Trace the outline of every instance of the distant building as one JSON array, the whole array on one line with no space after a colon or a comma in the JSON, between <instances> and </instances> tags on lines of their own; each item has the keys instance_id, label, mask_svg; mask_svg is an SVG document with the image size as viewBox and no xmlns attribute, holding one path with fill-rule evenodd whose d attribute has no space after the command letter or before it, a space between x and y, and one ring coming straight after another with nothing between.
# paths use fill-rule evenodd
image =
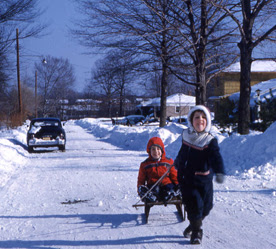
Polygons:
<instances>
[{"instance_id":1,"label":"distant building","mask_svg":"<svg viewBox=\"0 0 276 249\"><path fill-rule=\"evenodd\" d=\"M207 88L208 100L208 106L212 111L216 111L216 106L221 98L224 98L229 96L232 94L240 91L240 64L241 63L237 62L225 70L216 77L209 83ZM251 67L251 86L261 82L276 78L276 61L265 61L259 60L261 61L253 61Z\"/></svg>"},{"instance_id":2,"label":"distant building","mask_svg":"<svg viewBox=\"0 0 276 249\"><path fill-rule=\"evenodd\" d=\"M167 117L173 117L187 115L191 107L195 106L196 100L194 96L189 96L182 93L177 93L167 97ZM152 114L154 114L154 117L160 117L160 97L156 98L154 98L146 101L142 101L139 105L137 105L138 112L136 112L145 116Z\"/></svg>"},{"instance_id":3,"label":"distant building","mask_svg":"<svg viewBox=\"0 0 276 249\"><path fill-rule=\"evenodd\" d=\"M73 105L68 105L67 110L67 119L75 119L89 117L96 117L99 111L99 107L102 102L102 101L94 99L77 99Z\"/></svg>"},{"instance_id":4,"label":"distant building","mask_svg":"<svg viewBox=\"0 0 276 249\"><path fill-rule=\"evenodd\" d=\"M251 91L250 99L251 119L251 120L255 120L257 119L258 107L260 108L260 104L261 102L265 102L267 98L268 99L275 98L276 96L276 78L268 81L261 82L252 86ZM239 91L238 92L233 94L228 98L231 100L238 102L240 95Z\"/></svg>"},{"instance_id":5,"label":"distant building","mask_svg":"<svg viewBox=\"0 0 276 249\"><path fill-rule=\"evenodd\" d=\"M240 64L239 62L232 65L221 73L209 84L213 91L211 96L227 96L240 91ZM272 61L253 61L251 68L251 86L252 86L260 82L265 81L276 78L276 62Z\"/></svg>"},{"instance_id":6,"label":"distant building","mask_svg":"<svg viewBox=\"0 0 276 249\"><path fill-rule=\"evenodd\" d=\"M66 99L60 100L47 100L47 111L49 116L55 116L59 117L63 120L73 119L77 119L90 117L91 118L104 117L108 117L109 113L107 109L108 106L106 101L100 98L98 99L78 99L73 102ZM137 100L134 98L129 99L125 98L123 101L123 116L135 113L136 105L143 99ZM119 98L115 98L111 100L111 107L110 114L114 117L119 115L120 100Z\"/></svg>"},{"instance_id":7,"label":"distant building","mask_svg":"<svg viewBox=\"0 0 276 249\"><path fill-rule=\"evenodd\" d=\"M271 94L274 96L272 97L276 97L276 78L268 81L261 82L252 86L251 90L250 101L250 107L252 107L256 106L256 102L260 101L261 102L265 102L266 100L271 98ZM228 97L231 100L238 101L239 99L240 94L241 93L237 92ZM259 91L259 95L258 97L258 93Z\"/></svg>"}]
</instances>

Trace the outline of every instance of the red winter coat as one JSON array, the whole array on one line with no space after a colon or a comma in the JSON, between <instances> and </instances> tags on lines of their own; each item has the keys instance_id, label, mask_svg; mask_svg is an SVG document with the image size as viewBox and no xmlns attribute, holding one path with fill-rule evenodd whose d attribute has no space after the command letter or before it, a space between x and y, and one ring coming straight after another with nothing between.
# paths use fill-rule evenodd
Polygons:
<instances>
[{"instance_id":1,"label":"red winter coat","mask_svg":"<svg viewBox=\"0 0 276 249\"><path fill-rule=\"evenodd\" d=\"M145 161L141 163L139 171L138 178L137 187L141 186L139 185L144 185L151 186L161 177L174 162L173 159L167 158L166 156L165 149L164 145L162 141L159 137L154 137L149 140L149 141L147 145L147 151L149 155L149 156ZM174 166L172 166L169 173L164 178L160 184L163 185L171 184L172 183L176 185L178 184L177 176L177 172ZM154 145L161 147L162 151L162 156L160 160L156 160L152 158L150 152L150 148Z\"/></svg>"}]
</instances>

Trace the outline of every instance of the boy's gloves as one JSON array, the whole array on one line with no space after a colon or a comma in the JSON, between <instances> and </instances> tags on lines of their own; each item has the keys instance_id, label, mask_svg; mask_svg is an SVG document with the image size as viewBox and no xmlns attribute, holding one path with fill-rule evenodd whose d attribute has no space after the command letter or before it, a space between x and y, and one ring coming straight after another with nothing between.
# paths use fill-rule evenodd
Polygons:
<instances>
[{"instance_id":1,"label":"boy's gloves","mask_svg":"<svg viewBox=\"0 0 276 249\"><path fill-rule=\"evenodd\" d=\"M143 185L140 185L138 188L138 193L140 197L143 197L147 192L149 190L147 186Z\"/></svg>"},{"instance_id":2,"label":"boy's gloves","mask_svg":"<svg viewBox=\"0 0 276 249\"><path fill-rule=\"evenodd\" d=\"M181 196L181 191L179 185L175 185L174 190L174 195L177 196Z\"/></svg>"},{"instance_id":3,"label":"boy's gloves","mask_svg":"<svg viewBox=\"0 0 276 249\"><path fill-rule=\"evenodd\" d=\"M142 185L138 187L138 194L140 197L141 198L148 192L149 188L147 186L143 185ZM153 202L155 202L157 200L157 196L156 195L155 196L153 192L149 192L147 195L142 201Z\"/></svg>"},{"instance_id":4,"label":"boy's gloves","mask_svg":"<svg viewBox=\"0 0 276 249\"><path fill-rule=\"evenodd\" d=\"M225 178L224 174L219 173L217 174L216 175L216 179L215 177L216 182L220 184L224 182L224 178Z\"/></svg>"}]
</instances>

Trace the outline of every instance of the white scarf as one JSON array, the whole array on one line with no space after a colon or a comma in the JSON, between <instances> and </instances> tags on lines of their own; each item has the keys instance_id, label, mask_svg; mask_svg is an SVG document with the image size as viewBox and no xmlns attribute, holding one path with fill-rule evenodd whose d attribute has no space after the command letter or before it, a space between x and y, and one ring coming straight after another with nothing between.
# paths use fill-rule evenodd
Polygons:
<instances>
[{"instance_id":1,"label":"white scarf","mask_svg":"<svg viewBox=\"0 0 276 249\"><path fill-rule=\"evenodd\" d=\"M199 133L194 130L192 130L189 128L184 130L183 131L182 138L184 143L186 142L190 145L192 145L200 148L201 149L202 149L210 143L210 141L215 137L209 133L204 131L204 132Z\"/></svg>"}]
</instances>

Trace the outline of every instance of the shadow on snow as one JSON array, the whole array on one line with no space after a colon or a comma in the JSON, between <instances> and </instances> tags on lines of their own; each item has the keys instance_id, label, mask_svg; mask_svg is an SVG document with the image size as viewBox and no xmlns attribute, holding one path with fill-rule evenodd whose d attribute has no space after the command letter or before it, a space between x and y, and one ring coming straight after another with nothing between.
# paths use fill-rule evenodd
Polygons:
<instances>
[{"instance_id":1,"label":"shadow on snow","mask_svg":"<svg viewBox=\"0 0 276 249\"><path fill-rule=\"evenodd\" d=\"M185 241L182 236L172 235L155 235L153 236L146 236L127 238L104 239L84 240L14 240L5 240L0 241L0 248L59 248L62 246L70 246L74 247L83 246L89 246L93 247L104 246L114 246L152 244L164 244L168 243L170 244L175 243L183 245L189 244L189 241ZM95 224L91 228L91 233L95 229L107 228L107 226L112 229L120 228L127 228L144 224L143 221L143 214L141 220L141 215L135 214L80 214L78 215L53 215L31 216L0 216L0 219L67 219L79 219L79 224ZM54 231L44 231L47 233L51 233ZM123 223L126 223L124 227ZM35 235L31 236L34 237Z\"/></svg>"},{"instance_id":2,"label":"shadow on snow","mask_svg":"<svg viewBox=\"0 0 276 249\"><path fill-rule=\"evenodd\" d=\"M173 235L167 236L158 235L154 236L145 236L122 239L90 240L44 240L46 241L40 240L24 241L20 240L8 241L0 241L0 248L29 248L33 249L44 248L48 249L59 248L62 246L70 246L74 247L85 246L95 247L104 246L117 246L136 245L140 245L147 244L145 245L154 244L168 244L172 245L174 243L181 245L186 245L190 244L188 240L184 241L182 236Z\"/></svg>"}]
</instances>

